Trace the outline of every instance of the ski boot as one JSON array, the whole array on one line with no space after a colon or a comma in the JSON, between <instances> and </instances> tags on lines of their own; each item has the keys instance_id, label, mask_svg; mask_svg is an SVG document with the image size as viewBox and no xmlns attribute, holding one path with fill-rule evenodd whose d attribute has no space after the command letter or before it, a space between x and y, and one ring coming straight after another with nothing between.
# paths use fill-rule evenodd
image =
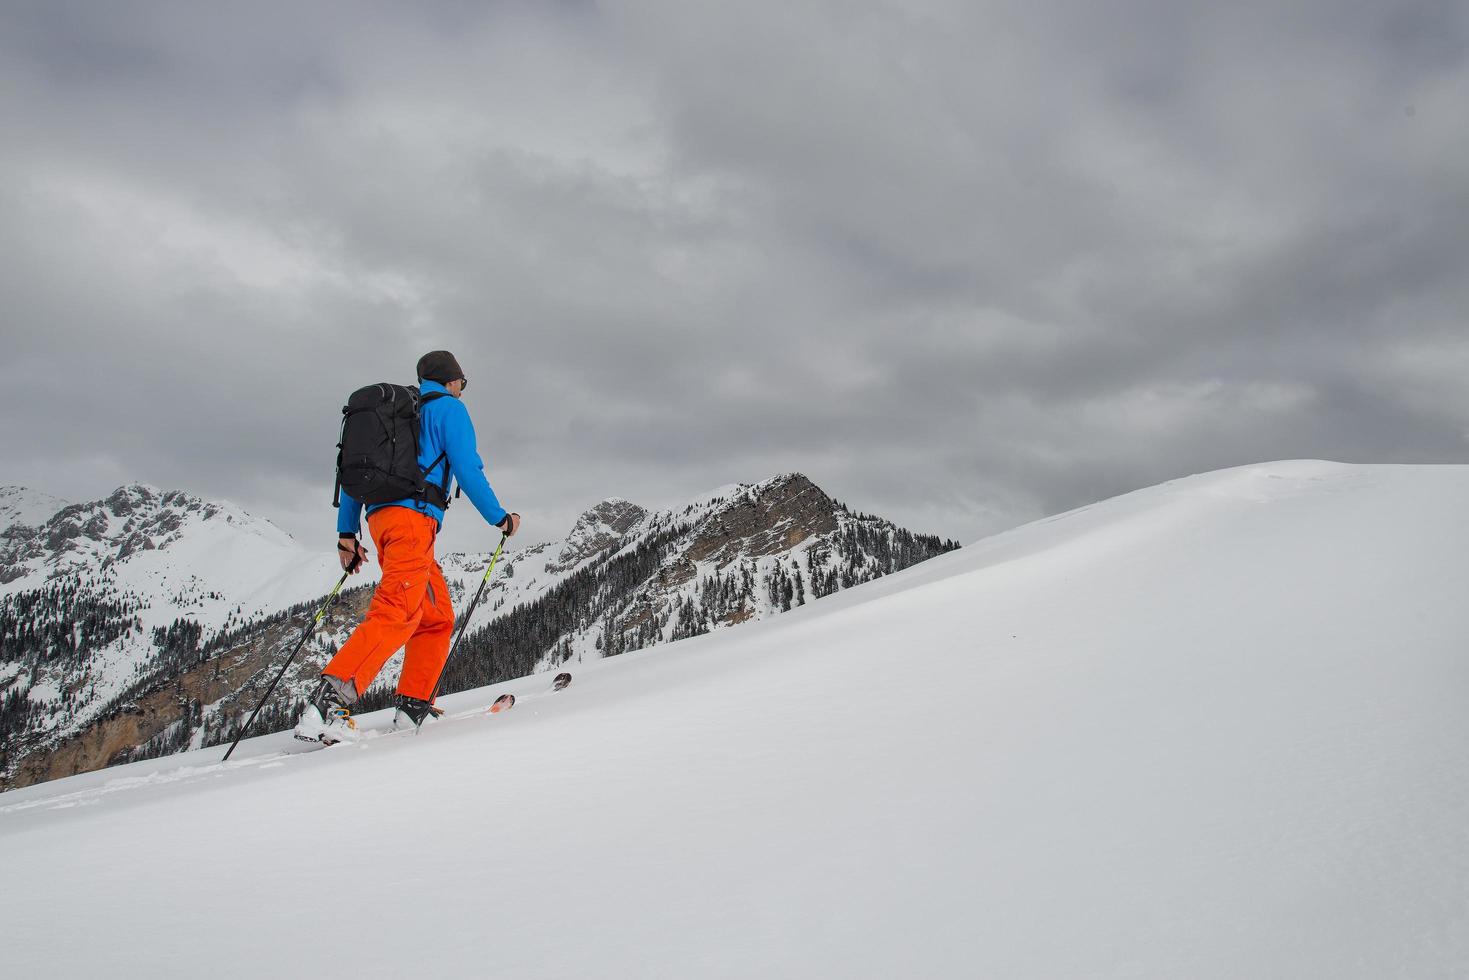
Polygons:
<instances>
[{"instance_id":1,"label":"ski boot","mask_svg":"<svg viewBox=\"0 0 1469 980\"><path fill-rule=\"evenodd\" d=\"M317 742L328 746L343 742L355 741L361 736L355 721L351 716L350 703L343 695L342 688L352 689L350 683L323 675L319 684L296 726L294 733L295 738L309 742Z\"/></svg>"},{"instance_id":2,"label":"ski boot","mask_svg":"<svg viewBox=\"0 0 1469 980\"><path fill-rule=\"evenodd\" d=\"M421 727L425 719L440 717L444 713L443 709L435 707L431 702L408 697L399 693L395 705L394 728L406 728L410 722L415 730Z\"/></svg>"}]
</instances>

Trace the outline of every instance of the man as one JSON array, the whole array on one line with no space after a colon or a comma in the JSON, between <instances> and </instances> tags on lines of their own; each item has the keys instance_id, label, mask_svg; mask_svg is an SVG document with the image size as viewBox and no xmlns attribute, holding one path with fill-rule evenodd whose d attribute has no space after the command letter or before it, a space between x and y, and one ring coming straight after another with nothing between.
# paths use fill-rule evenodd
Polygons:
<instances>
[{"instance_id":1,"label":"man","mask_svg":"<svg viewBox=\"0 0 1469 980\"><path fill-rule=\"evenodd\" d=\"M447 584L434 557L434 544L445 510L420 496L367 507L367 521L382 567L382 577L365 618L322 672L321 682L296 727L297 738L329 744L354 739L358 733L350 711L385 663L406 642L406 651L397 691L397 711L418 726L433 710L432 699L449 651L454 620ZM418 464L426 469L425 482L447 487L452 476L485 520L510 536L518 531L520 515L505 511L486 479L469 413L460 400L468 382L451 352L433 351L421 357L417 366L420 394L446 393L421 404ZM362 504L342 491L338 520L338 550L343 568L354 574L369 555L359 539Z\"/></svg>"}]
</instances>

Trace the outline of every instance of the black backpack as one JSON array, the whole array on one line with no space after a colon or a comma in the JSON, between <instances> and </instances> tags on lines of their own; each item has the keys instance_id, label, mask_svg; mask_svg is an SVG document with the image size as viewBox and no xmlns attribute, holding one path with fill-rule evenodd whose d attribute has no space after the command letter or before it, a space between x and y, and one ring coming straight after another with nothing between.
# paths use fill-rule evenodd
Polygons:
<instances>
[{"instance_id":1,"label":"black backpack","mask_svg":"<svg viewBox=\"0 0 1469 980\"><path fill-rule=\"evenodd\" d=\"M421 406L446 394L439 391L421 395L416 387L380 383L362 388L351 395L343 411L333 505L340 506L340 491L365 504L387 503L408 498L418 498L443 509L448 507L449 466L445 464L442 484L428 483L425 477L446 460L443 451L426 469L418 465Z\"/></svg>"}]
</instances>

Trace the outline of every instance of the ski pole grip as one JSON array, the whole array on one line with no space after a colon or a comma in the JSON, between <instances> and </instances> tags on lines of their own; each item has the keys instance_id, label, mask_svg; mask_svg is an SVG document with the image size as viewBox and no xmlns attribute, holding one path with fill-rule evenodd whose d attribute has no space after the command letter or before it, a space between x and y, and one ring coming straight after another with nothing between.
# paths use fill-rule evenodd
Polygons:
<instances>
[{"instance_id":1,"label":"ski pole grip","mask_svg":"<svg viewBox=\"0 0 1469 980\"><path fill-rule=\"evenodd\" d=\"M362 563L364 556L357 538L354 536L350 539L353 543L351 548L345 547L343 543L347 538L339 537L338 550L343 553L349 553L353 556L350 562L346 567L345 572L349 574L355 573Z\"/></svg>"}]
</instances>

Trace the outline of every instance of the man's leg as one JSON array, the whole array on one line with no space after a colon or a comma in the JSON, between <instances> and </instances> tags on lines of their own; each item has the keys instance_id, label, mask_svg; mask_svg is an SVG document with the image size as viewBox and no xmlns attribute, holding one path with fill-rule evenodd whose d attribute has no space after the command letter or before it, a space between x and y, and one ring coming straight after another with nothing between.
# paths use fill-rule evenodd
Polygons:
<instances>
[{"instance_id":1,"label":"man's leg","mask_svg":"<svg viewBox=\"0 0 1469 980\"><path fill-rule=\"evenodd\" d=\"M434 562L431 569L421 618L415 631L408 640L403 667L398 687L398 694L421 701L430 701L449 652L454 624L454 616L446 582L438 565Z\"/></svg>"},{"instance_id":2,"label":"man's leg","mask_svg":"<svg viewBox=\"0 0 1469 980\"><path fill-rule=\"evenodd\" d=\"M365 691L386 661L412 636L420 624L426 604L425 595L432 572L438 571L433 560L434 519L402 507L389 507L373 512L367 519L382 565L382 577L365 618L323 671L350 703Z\"/></svg>"}]
</instances>

